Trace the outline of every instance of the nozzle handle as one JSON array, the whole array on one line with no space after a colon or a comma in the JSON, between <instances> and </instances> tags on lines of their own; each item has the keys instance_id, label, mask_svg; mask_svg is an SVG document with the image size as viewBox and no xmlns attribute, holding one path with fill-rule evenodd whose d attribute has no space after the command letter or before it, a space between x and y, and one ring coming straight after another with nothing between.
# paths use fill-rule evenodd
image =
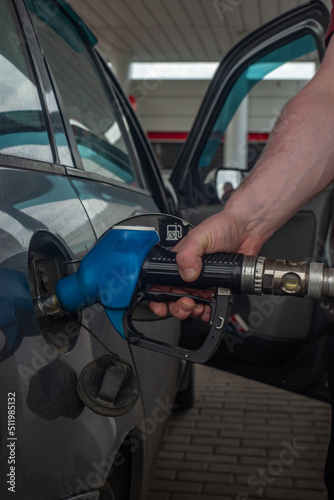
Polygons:
<instances>
[{"instance_id":1,"label":"nozzle handle","mask_svg":"<svg viewBox=\"0 0 334 500\"><path fill-rule=\"evenodd\" d=\"M241 287L242 275L244 255L239 253L224 253L206 254L202 256L203 266L202 271L198 279L192 282L186 282L181 278L176 260L176 253L158 244L153 247L153 248L144 262L140 277L145 284L154 284L203 289L214 288L225 288L229 289L234 293L241 293Z\"/></svg>"}]
</instances>

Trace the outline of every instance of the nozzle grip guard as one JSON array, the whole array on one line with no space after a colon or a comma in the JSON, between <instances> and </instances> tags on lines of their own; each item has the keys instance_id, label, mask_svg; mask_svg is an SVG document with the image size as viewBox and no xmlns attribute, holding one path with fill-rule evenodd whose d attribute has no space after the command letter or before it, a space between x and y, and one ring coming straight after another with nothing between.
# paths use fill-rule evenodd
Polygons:
<instances>
[{"instance_id":1,"label":"nozzle grip guard","mask_svg":"<svg viewBox=\"0 0 334 500\"><path fill-rule=\"evenodd\" d=\"M174 346L155 340L150 339L137 330L132 321L132 313L139 303L148 300L153 300L159 302L171 300L174 301L185 296L181 294L155 292L151 292L147 288L145 291L139 292L131 307L126 313L124 317L125 329L126 335L130 344L189 361L197 363L203 363L209 360L215 353L221 341L225 331L225 327L228 319L232 302L232 297L229 289L219 289L216 295L210 300L205 299L195 296L187 295L196 302L208 304L211 306L210 330L203 344L199 349L193 350L178 346Z\"/></svg>"},{"instance_id":2,"label":"nozzle grip guard","mask_svg":"<svg viewBox=\"0 0 334 500\"><path fill-rule=\"evenodd\" d=\"M125 333L130 343L134 345L197 363L203 363L209 360L215 353L222 339L225 329L225 325L228 319L232 300L231 292L240 293L241 289L241 282L242 266L244 255L240 254L223 253L209 254L202 256L203 266L202 271L198 279L192 282L186 282L181 278L176 261L176 252L157 244L152 249L145 260L140 275L138 291L135 295L131 306L124 316ZM208 304L211 308L210 330L202 346L196 350L192 350L177 346L172 346L156 340L152 340L145 336L137 330L132 321L132 314L139 303L150 300L158 302L176 301L186 295L162 292L153 292L149 290L149 286L154 284L172 286L184 288L206 289L210 288L219 289L216 295L210 300L187 294L186 296L198 303Z\"/></svg>"}]
</instances>

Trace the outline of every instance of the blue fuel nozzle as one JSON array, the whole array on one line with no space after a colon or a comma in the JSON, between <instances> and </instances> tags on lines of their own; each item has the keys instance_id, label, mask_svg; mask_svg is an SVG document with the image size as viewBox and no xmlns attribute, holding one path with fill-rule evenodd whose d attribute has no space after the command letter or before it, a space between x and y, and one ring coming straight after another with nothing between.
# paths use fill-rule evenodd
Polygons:
<instances>
[{"instance_id":1,"label":"blue fuel nozzle","mask_svg":"<svg viewBox=\"0 0 334 500\"><path fill-rule=\"evenodd\" d=\"M153 228L117 226L107 232L86 255L82 261L77 272L61 280L56 284L55 292L60 305L66 312L75 312L99 302L105 309L110 320L120 335L124 338L123 320L124 312L130 305L135 288L137 284L142 266L148 254L154 245L159 242L159 235Z\"/></svg>"}]
</instances>

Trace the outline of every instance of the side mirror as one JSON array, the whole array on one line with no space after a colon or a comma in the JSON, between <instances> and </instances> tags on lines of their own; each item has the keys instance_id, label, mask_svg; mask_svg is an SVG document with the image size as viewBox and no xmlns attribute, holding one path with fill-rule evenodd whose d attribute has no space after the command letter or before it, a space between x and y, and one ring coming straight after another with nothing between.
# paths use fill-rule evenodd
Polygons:
<instances>
[{"instance_id":1,"label":"side mirror","mask_svg":"<svg viewBox=\"0 0 334 500\"><path fill-rule=\"evenodd\" d=\"M209 204L216 204L220 203L224 204L229 198L233 192L239 185L248 172L245 170L224 168L220 168L211 170L205 179L204 183L206 188L206 192L213 193L210 197Z\"/></svg>"}]
</instances>

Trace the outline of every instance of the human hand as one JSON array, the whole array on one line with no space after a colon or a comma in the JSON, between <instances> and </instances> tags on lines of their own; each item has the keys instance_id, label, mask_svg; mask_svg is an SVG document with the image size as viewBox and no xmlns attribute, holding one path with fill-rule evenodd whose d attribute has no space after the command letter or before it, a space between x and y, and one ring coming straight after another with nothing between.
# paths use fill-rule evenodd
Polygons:
<instances>
[{"instance_id":1,"label":"human hand","mask_svg":"<svg viewBox=\"0 0 334 500\"><path fill-rule=\"evenodd\" d=\"M242 217L236 217L224 211L209 218L190 231L187 236L178 243L174 249L177 253L176 259L181 276L186 281L190 282L194 281L199 277L202 267L202 261L201 257L205 253L226 252L238 252L250 255L256 255L261 247L263 242L256 234L256 232L251 232ZM154 313L160 317L165 316L168 311L177 318L182 320L188 317L200 317L204 322L209 320L211 311L209 305L197 304L188 297L184 297L170 304L150 302L149 306ZM196 290L187 288L185 282L185 288L158 287L154 289L176 293L191 294L199 295L200 297L211 298L212 290Z\"/></svg>"}]
</instances>

